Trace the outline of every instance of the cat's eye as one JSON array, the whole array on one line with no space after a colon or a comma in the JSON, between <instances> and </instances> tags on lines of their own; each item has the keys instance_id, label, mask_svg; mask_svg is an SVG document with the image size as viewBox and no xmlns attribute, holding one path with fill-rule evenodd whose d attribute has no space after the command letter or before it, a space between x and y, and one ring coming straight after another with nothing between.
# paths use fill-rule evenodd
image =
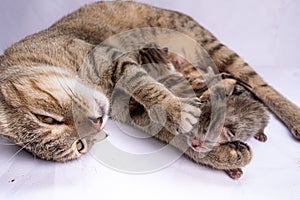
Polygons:
<instances>
[{"instance_id":1,"label":"cat's eye","mask_svg":"<svg viewBox=\"0 0 300 200\"><path fill-rule=\"evenodd\" d=\"M76 147L79 153L80 152L81 153L85 148L85 146L82 140L78 140L76 143Z\"/></svg>"},{"instance_id":2,"label":"cat's eye","mask_svg":"<svg viewBox=\"0 0 300 200\"><path fill-rule=\"evenodd\" d=\"M38 114L34 114L39 121L43 123L51 125L58 124L62 124L63 122L57 120L51 117L43 115Z\"/></svg>"}]
</instances>

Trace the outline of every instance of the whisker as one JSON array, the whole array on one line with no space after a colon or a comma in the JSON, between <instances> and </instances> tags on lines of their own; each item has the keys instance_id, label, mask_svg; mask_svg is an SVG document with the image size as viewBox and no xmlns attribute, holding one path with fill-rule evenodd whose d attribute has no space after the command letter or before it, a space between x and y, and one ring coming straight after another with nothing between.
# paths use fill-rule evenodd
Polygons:
<instances>
[{"instance_id":1,"label":"whisker","mask_svg":"<svg viewBox=\"0 0 300 200\"><path fill-rule=\"evenodd\" d=\"M13 154L7 162L9 162L15 157L23 150L25 149L28 144L29 146L29 143L21 147L18 151Z\"/></svg>"},{"instance_id":2,"label":"whisker","mask_svg":"<svg viewBox=\"0 0 300 200\"><path fill-rule=\"evenodd\" d=\"M28 141L26 143L28 144L22 145L25 143L14 143L17 145L22 147L15 153L14 153L8 161L9 162L15 157L19 154L17 153L19 153L27 147L30 143L32 141L39 137L41 137L41 135L36 135L36 136L32 138Z\"/></svg>"}]
</instances>

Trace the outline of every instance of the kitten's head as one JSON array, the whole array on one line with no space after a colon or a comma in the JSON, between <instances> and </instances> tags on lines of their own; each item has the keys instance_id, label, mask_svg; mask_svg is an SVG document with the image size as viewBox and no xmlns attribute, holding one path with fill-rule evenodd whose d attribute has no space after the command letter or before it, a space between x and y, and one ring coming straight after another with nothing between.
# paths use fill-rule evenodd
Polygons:
<instances>
[{"instance_id":1,"label":"kitten's head","mask_svg":"<svg viewBox=\"0 0 300 200\"><path fill-rule=\"evenodd\" d=\"M49 160L65 161L77 158L89 150L94 143L106 137L102 129L108 118L109 106L109 102L103 93L83 84L73 73L54 67L31 67L27 69L24 67L12 67L2 72L0 82L0 133L17 144L23 147L38 157Z\"/></svg>"}]
</instances>

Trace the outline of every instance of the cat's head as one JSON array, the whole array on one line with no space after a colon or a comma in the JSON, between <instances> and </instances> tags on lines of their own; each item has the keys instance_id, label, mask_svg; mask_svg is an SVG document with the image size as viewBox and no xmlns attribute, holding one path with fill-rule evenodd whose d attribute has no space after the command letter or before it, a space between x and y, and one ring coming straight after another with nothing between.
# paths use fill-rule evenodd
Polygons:
<instances>
[{"instance_id":1,"label":"cat's head","mask_svg":"<svg viewBox=\"0 0 300 200\"><path fill-rule=\"evenodd\" d=\"M94 143L106 137L102 129L108 118L109 106L109 102L103 93L84 84L72 73L59 68L58 67L31 67L26 69L25 67L12 67L2 72L0 80L0 134L8 138L40 158L48 160L65 161L77 158L89 150Z\"/></svg>"}]
</instances>

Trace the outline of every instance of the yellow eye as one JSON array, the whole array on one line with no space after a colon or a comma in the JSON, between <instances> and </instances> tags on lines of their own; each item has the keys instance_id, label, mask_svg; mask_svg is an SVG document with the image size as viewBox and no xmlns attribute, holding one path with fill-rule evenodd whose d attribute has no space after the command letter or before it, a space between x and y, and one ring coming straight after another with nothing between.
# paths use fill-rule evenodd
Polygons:
<instances>
[{"instance_id":1,"label":"yellow eye","mask_svg":"<svg viewBox=\"0 0 300 200\"><path fill-rule=\"evenodd\" d=\"M51 117L37 114L34 114L39 121L43 123L51 125L58 124L62 124L63 122L58 121Z\"/></svg>"}]
</instances>

